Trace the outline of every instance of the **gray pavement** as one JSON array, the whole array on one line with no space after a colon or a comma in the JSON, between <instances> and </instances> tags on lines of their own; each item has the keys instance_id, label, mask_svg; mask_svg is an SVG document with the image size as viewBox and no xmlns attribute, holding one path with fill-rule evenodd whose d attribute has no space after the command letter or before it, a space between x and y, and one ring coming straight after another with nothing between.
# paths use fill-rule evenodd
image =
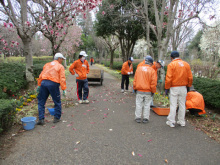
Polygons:
<instances>
[{"instance_id":1,"label":"gray pavement","mask_svg":"<svg viewBox=\"0 0 220 165\"><path fill-rule=\"evenodd\" d=\"M90 85L90 94L89 96L90 104L82 104L67 108L63 108L62 122L53 125L51 116L47 116L46 119L51 121L44 126L36 126L34 130L27 131L15 138L16 143L11 154L6 159L1 161L0 164L9 165L13 164L18 165L37 165L41 164L50 165L142 165L161 165L165 164L176 165L215 165L220 164L220 144L210 138L202 132L197 130L187 122L187 127L179 127L171 128L166 125L166 116L159 116L151 111L150 122L146 124L139 124L134 121L135 101L135 95L131 93L120 93L120 81L107 73L105 72L103 86L94 83ZM75 76L70 75L67 79L68 97L74 98L74 103L77 103L75 89L76 89ZM92 65L91 69L96 67Z\"/></svg>"}]
</instances>

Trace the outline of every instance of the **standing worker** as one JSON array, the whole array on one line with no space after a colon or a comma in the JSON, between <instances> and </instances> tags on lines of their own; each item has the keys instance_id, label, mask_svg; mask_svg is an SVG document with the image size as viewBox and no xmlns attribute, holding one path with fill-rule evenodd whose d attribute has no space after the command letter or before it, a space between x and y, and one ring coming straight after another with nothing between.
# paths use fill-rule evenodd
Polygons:
<instances>
[{"instance_id":1,"label":"standing worker","mask_svg":"<svg viewBox=\"0 0 220 165\"><path fill-rule=\"evenodd\" d=\"M69 70L71 73L71 74L76 76L77 89L77 93L78 101L80 104L85 103L89 103L88 97L89 93L89 89L88 85L87 74L88 74L90 70L89 69L89 65L87 60L84 58L88 56L85 51L81 51L79 55L79 59L77 60L73 63L71 65L69 68ZM82 88L83 90L83 98L82 95Z\"/></svg>"},{"instance_id":2,"label":"standing worker","mask_svg":"<svg viewBox=\"0 0 220 165\"><path fill-rule=\"evenodd\" d=\"M188 109L189 110L191 115L193 115L198 116L206 113L205 110L205 105L203 97L200 93L195 90L193 86L189 88L191 89L190 90L187 94L186 99L186 109Z\"/></svg>"},{"instance_id":3,"label":"standing worker","mask_svg":"<svg viewBox=\"0 0 220 165\"><path fill-rule=\"evenodd\" d=\"M93 65L94 61L93 56L92 58L91 56L90 61L91 67Z\"/></svg>"},{"instance_id":4,"label":"standing worker","mask_svg":"<svg viewBox=\"0 0 220 165\"><path fill-rule=\"evenodd\" d=\"M40 75L38 81L38 86L37 90L39 94L38 95L38 103L39 121L36 123L39 125L43 125L45 124L44 120L45 108L45 104L47 99L50 93L55 105L54 109L55 111L53 123L56 123L60 121L61 113L62 109L61 104L60 94L59 85L63 91L63 95L66 96L66 85L65 70L63 64L62 66L62 61L66 59L61 53L56 53L54 57L54 61L48 63L44 65L43 70Z\"/></svg>"},{"instance_id":5,"label":"standing worker","mask_svg":"<svg viewBox=\"0 0 220 165\"><path fill-rule=\"evenodd\" d=\"M158 79L157 74L157 70L161 68L163 69L164 65L164 61L162 60L158 60L157 62L153 62L153 65L151 67L155 70L156 76L157 80ZM145 64L145 60L143 61L142 62L138 64L137 68L144 65ZM154 107L153 101L153 97L155 96L152 96L151 108L152 107Z\"/></svg>"},{"instance_id":6,"label":"standing worker","mask_svg":"<svg viewBox=\"0 0 220 165\"><path fill-rule=\"evenodd\" d=\"M154 70L151 66L153 64L153 60L151 56L147 56L145 59L145 64L139 67L138 68L136 71L133 83L133 87L136 92L136 101L135 120L138 124L139 123L141 122L142 110L143 107L141 106L144 106L143 115L143 123L147 123L149 121L150 111L151 96L156 92L156 84L157 86L156 74Z\"/></svg>"},{"instance_id":7,"label":"standing worker","mask_svg":"<svg viewBox=\"0 0 220 165\"><path fill-rule=\"evenodd\" d=\"M167 67L167 71L165 83L165 93L167 96L170 88L170 112L167 118L167 120L166 124L171 127L175 127L176 120L175 122L177 104L177 102L179 106L178 117L177 125L178 124L182 126L185 126L185 115L186 109L185 105L187 92L187 87L191 87L193 80L192 71L191 73L190 65L186 62L180 59L179 57L179 53L176 51L172 51L171 54L171 62Z\"/></svg>"},{"instance_id":8,"label":"standing worker","mask_svg":"<svg viewBox=\"0 0 220 165\"><path fill-rule=\"evenodd\" d=\"M128 61L124 62L122 66L121 72L122 76L121 87L121 91L123 94L124 90L124 83L126 86L126 91L128 91L129 83L129 75L133 74L133 68L132 64L133 60L133 57L129 57Z\"/></svg>"}]
</instances>

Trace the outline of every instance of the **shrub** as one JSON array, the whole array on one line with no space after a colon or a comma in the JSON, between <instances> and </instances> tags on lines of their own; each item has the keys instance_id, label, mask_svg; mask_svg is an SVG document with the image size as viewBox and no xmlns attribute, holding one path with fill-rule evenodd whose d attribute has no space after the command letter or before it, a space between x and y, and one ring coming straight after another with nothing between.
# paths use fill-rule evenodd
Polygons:
<instances>
[{"instance_id":1,"label":"shrub","mask_svg":"<svg viewBox=\"0 0 220 165\"><path fill-rule=\"evenodd\" d=\"M218 108L216 109L220 110L220 81L216 80L214 80L206 78L194 77L193 82L193 84L196 90L202 94L204 98L205 102L205 104L214 108ZM220 114L220 111L219 112Z\"/></svg>"},{"instance_id":2,"label":"shrub","mask_svg":"<svg viewBox=\"0 0 220 165\"><path fill-rule=\"evenodd\" d=\"M16 105L14 101L13 100L1 99L0 100L0 133L5 130L6 130L11 127L14 122L15 117L16 113Z\"/></svg>"},{"instance_id":3,"label":"shrub","mask_svg":"<svg viewBox=\"0 0 220 165\"><path fill-rule=\"evenodd\" d=\"M40 74L43 69L43 66L46 64L41 63L43 64L35 64L33 68L34 72L34 77L37 78L38 78Z\"/></svg>"},{"instance_id":4,"label":"shrub","mask_svg":"<svg viewBox=\"0 0 220 165\"><path fill-rule=\"evenodd\" d=\"M0 91L8 94L9 95L15 94L17 91L25 87L26 87L27 83L25 76L25 66L24 64L14 63L0 63L0 76L1 74L0 81ZM7 98L5 94L1 94L0 97L1 98Z\"/></svg>"}]
</instances>

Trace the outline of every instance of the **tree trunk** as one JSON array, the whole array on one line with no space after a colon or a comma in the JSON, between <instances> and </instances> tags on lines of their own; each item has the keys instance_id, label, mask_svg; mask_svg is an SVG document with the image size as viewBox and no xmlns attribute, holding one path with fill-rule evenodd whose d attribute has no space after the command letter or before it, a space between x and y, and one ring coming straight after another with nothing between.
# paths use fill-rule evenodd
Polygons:
<instances>
[{"instance_id":1,"label":"tree trunk","mask_svg":"<svg viewBox=\"0 0 220 165\"><path fill-rule=\"evenodd\" d=\"M26 78L28 83L28 87L29 89L33 89L34 87L34 82L33 67L32 49L31 45L32 47L31 39L23 39L22 42L23 40L24 50L24 54L26 62Z\"/></svg>"},{"instance_id":2,"label":"tree trunk","mask_svg":"<svg viewBox=\"0 0 220 165\"><path fill-rule=\"evenodd\" d=\"M114 67L113 66L114 53L114 49L111 49L110 51L111 55L110 60L110 68Z\"/></svg>"}]
</instances>

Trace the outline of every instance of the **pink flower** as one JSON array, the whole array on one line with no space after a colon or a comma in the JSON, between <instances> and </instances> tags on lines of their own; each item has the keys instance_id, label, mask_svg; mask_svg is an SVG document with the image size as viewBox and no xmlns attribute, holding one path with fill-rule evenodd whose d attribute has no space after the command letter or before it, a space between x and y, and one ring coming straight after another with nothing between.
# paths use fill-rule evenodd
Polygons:
<instances>
[{"instance_id":1,"label":"pink flower","mask_svg":"<svg viewBox=\"0 0 220 165\"><path fill-rule=\"evenodd\" d=\"M54 48L57 49L57 45L54 45Z\"/></svg>"},{"instance_id":2,"label":"pink flower","mask_svg":"<svg viewBox=\"0 0 220 165\"><path fill-rule=\"evenodd\" d=\"M59 26L59 22L56 22L56 25Z\"/></svg>"},{"instance_id":3,"label":"pink flower","mask_svg":"<svg viewBox=\"0 0 220 165\"><path fill-rule=\"evenodd\" d=\"M67 32L63 32L64 36L66 33Z\"/></svg>"},{"instance_id":4,"label":"pink flower","mask_svg":"<svg viewBox=\"0 0 220 165\"><path fill-rule=\"evenodd\" d=\"M4 50L6 50L6 47L3 47Z\"/></svg>"},{"instance_id":5,"label":"pink flower","mask_svg":"<svg viewBox=\"0 0 220 165\"><path fill-rule=\"evenodd\" d=\"M102 15L105 15L105 11L102 11Z\"/></svg>"},{"instance_id":6,"label":"pink flower","mask_svg":"<svg viewBox=\"0 0 220 165\"><path fill-rule=\"evenodd\" d=\"M8 28L7 27L7 23L4 22L4 27Z\"/></svg>"},{"instance_id":7,"label":"pink flower","mask_svg":"<svg viewBox=\"0 0 220 165\"><path fill-rule=\"evenodd\" d=\"M11 23L9 23L9 25L12 29L13 28L13 24Z\"/></svg>"},{"instance_id":8,"label":"pink flower","mask_svg":"<svg viewBox=\"0 0 220 165\"><path fill-rule=\"evenodd\" d=\"M26 23L27 26L30 26L30 22L28 20Z\"/></svg>"},{"instance_id":9,"label":"pink flower","mask_svg":"<svg viewBox=\"0 0 220 165\"><path fill-rule=\"evenodd\" d=\"M51 35L55 32L53 30L50 31Z\"/></svg>"},{"instance_id":10,"label":"pink flower","mask_svg":"<svg viewBox=\"0 0 220 165\"><path fill-rule=\"evenodd\" d=\"M113 9L114 7L113 3L111 6L110 4L110 8Z\"/></svg>"},{"instance_id":11,"label":"pink flower","mask_svg":"<svg viewBox=\"0 0 220 165\"><path fill-rule=\"evenodd\" d=\"M168 11L166 11L165 10L164 15L167 15L168 17Z\"/></svg>"}]
</instances>

